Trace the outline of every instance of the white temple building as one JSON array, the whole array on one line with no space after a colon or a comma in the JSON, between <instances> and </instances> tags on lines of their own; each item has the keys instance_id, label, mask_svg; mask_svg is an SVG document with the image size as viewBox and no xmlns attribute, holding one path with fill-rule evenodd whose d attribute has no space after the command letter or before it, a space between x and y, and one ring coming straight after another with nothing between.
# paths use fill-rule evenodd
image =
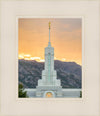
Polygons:
<instances>
[{"instance_id":1,"label":"white temple building","mask_svg":"<svg viewBox=\"0 0 100 116\"><path fill-rule=\"evenodd\" d=\"M57 73L55 69L54 71L54 49L51 45L50 36L50 21L49 23L49 40L48 45L45 49L45 68L42 72L42 79L38 80L38 86L36 88L36 96L39 97L44 97L42 96L46 97L50 96L55 97L61 97L62 95L62 89L61 82L58 78L57 80Z\"/></svg>"},{"instance_id":2,"label":"white temple building","mask_svg":"<svg viewBox=\"0 0 100 116\"><path fill-rule=\"evenodd\" d=\"M55 69L54 71L54 49L51 45L50 36L50 21L49 24L49 40L48 45L45 49L45 66L43 71L42 72L42 78L38 80L38 86L37 84L36 89L24 89L26 90L29 97L44 98L64 98L68 97L71 98L75 98L80 97L80 95L81 89L71 89L73 88L69 89L71 88L67 89L68 88L64 89L62 88L61 84L61 80L57 79L57 73Z\"/></svg>"}]
</instances>

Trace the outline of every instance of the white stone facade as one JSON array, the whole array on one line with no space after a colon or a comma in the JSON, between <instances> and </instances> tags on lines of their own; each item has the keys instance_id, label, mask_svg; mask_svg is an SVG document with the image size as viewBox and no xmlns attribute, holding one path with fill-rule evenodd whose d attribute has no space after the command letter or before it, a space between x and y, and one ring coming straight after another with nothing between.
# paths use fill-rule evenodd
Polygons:
<instances>
[{"instance_id":1,"label":"white stone facade","mask_svg":"<svg viewBox=\"0 0 100 116\"><path fill-rule=\"evenodd\" d=\"M42 72L42 79L39 79L38 82L38 86L36 88L37 92L36 90L36 96L39 97L45 97L45 94L43 93L50 92L53 94L53 97L61 97L62 95L62 90L61 83L59 79L57 79L57 73L55 69L54 71L54 48L50 46L52 45L50 44L49 42L48 47L45 48L45 67L43 71Z\"/></svg>"},{"instance_id":2,"label":"white stone facade","mask_svg":"<svg viewBox=\"0 0 100 116\"><path fill-rule=\"evenodd\" d=\"M57 74L55 70L54 69L54 48L49 45L47 45L49 46L45 48L45 68L42 72L42 79L38 80L38 86L49 86L47 85L54 86L60 86L61 85L60 80L57 79Z\"/></svg>"},{"instance_id":3,"label":"white stone facade","mask_svg":"<svg viewBox=\"0 0 100 116\"><path fill-rule=\"evenodd\" d=\"M52 89L52 91L48 90L49 91L46 90L41 93L42 94L41 97L44 98L45 98L46 94L46 93L51 92L53 96L53 97L60 98L81 98L81 94L82 90L80 89L75 89L69 88L71 89L66 88L68 89L62 89L62 96L57 96L55 92L54 93ZM26 90L28 95L30 98L34 98L32 97L37 98L36 94L37 90L35 89L25 89L25 92ZM38 97L39 97L39 96L38 95Z\"/></svg>"}]
</instances>

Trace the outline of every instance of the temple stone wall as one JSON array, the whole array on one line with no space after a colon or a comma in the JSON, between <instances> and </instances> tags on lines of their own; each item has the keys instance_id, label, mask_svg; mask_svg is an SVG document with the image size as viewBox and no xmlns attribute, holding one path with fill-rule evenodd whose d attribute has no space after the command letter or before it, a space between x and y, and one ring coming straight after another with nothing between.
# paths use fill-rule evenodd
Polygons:
<instances>
[{"instance_id":1,"label":"temple stone wall","mask_svg":"<svg viewBox=\"0 0 100 116\"><path fill-rule=\"evenodd\" d=\"M56 96L56 98L80 98L80 95L81 89L62 89L62 96L61 97L57 96L59 97ZM25 91L27 91L28 96L31 98L37 98L36 95L36 89L25 89ZM47 91L45 92L49 92L51 91ZM43 96L45 94L44 92ZM55 96L54 95L54 97L55 97ZM41 97L40 96L40 98L41 98Z\"/></svg>"}]
</instances>

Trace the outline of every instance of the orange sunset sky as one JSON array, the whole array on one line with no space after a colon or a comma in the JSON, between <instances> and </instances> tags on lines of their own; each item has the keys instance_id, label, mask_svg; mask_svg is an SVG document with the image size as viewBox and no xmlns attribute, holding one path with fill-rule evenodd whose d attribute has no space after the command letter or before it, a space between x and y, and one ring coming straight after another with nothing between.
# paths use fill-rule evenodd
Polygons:
<instances>
[{"instance_id":1,"label":"orange sunset sky","mask_svg":"<svg viewBox=\"0 0 100 116\"><path fill-rule=\"evenodd\" d=\"M45 61L44 60L44 48L47 47L49 39L49 28L48 24L50 20L51 23L51 31L50 35L51 43L52 47L54 47L54 56L55 60L68 61L75 62L81 65L82 61L82 24L82 20L79 18L50 18L46 19L42 18L20 18L18 21L18 41L19 39L18 46L18 55L19 59L31 60L35 60L41 62Z\"/></svg>"}]
</instances>

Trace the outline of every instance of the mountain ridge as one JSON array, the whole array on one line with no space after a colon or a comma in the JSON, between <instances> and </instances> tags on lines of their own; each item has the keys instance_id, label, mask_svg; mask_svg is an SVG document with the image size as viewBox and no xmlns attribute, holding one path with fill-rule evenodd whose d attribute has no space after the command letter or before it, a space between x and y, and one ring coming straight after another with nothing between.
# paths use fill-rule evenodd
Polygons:
<instances>
[{"instance_id":1,"label":"mountain ridge","mask_svg":"<svg viewBox=\"0 0 100 116\"><path fill-rule=\"evenodd\" d=\"M57 78L61 80L61 84L63 88L81 88L82 73L82 69L81 71L82 67L80 65L75 62L64 62L57 60L55 60L54 63L55 70L57 71ZM26 88L36 88L38 80L39 78L40 80L42 73L43 68L44 70L44 62L38 62L34 60L28 60L20 59L18 63L19 65L18 64L19 68L18 67L19 82L21 82L24 86Z\"/></svg>"}]
</instances>

